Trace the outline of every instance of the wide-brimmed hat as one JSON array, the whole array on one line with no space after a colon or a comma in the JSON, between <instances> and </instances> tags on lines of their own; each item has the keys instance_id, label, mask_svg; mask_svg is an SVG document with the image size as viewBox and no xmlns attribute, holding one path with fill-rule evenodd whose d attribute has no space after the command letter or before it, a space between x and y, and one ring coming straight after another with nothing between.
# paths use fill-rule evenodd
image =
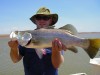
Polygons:
<instances>
[{"instance_id":1,"label":"wide-brimmed hat","mask_svg":"<svg viewBox=\"0 0 100 75\"><path fill-rule=\"evenodd\" d=\"M58 14L54 13L56 14L51 14L50 10L45 7L43 7L39 9L36 14L31 17L30 20L35 24L36 24L35 21L35 16L38 15L44 15L51 16L52 17L52 21L51 26L55 24L58 20Z\"/></svg>"}]
</instances>

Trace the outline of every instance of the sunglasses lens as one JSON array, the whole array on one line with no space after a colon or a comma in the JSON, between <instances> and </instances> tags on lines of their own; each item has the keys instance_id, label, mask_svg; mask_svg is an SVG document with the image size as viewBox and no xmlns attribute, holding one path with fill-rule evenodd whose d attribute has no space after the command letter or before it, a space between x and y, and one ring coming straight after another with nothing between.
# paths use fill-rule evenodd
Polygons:
<instances>
[{"instance_id":1,"label":"sunglasses lens","mask_svg":"<svg viewBox=\"0 0 100 75\"><path fill-rule=\"evenodd\" d=\"M51 18L49 16L45 16L44 15L43 20L49 20Z\"/></svg>"},{"instance_id":2,"label":"sunglasses lens","mask_svg":"<svg viewBox=\"0 0 100 75\"><path fill-rule=\"evenodd\" d=\"M35 15L36 20L49 20L50 18L50 16L41 16L37 15L36 17Z\"/></svg>"},{"instance_id":3,"label":"sunglasses lens","mask_svg":"<svg viewBox=\"0 0 100 75\"><path fill-rule=\"evenodd\" d=\"M41 20L41 17L37 15L38 16L35 16L36 21L37 20Z\"/></svg>"}]
</instances>

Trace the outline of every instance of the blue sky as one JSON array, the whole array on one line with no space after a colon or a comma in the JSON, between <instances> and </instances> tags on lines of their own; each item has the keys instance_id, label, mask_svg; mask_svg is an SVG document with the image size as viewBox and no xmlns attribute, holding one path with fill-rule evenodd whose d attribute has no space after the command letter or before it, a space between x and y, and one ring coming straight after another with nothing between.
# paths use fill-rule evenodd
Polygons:
<instances>
[{"instance_id":1,"label":"blue sky","mask_svg":"<svg viewBox=\"0 0 100 75\"><path fill-rule=\"evenodd\" d=\"M100 32L100 0L59 0L61 1L57 0L0 0L0 34L10 34L11 31L18 30L27 30L25 29L31 30L36 28L36 26L28 19L33 15L34 15L39 8L43 6L44 6L50 9L51 11L51 13L57 13L59 15L59 19L57 23L56 24L56 28L58 28L65 25L66 24L72 24L77 28L78 32Z\"/></svg>"}]
</instances>

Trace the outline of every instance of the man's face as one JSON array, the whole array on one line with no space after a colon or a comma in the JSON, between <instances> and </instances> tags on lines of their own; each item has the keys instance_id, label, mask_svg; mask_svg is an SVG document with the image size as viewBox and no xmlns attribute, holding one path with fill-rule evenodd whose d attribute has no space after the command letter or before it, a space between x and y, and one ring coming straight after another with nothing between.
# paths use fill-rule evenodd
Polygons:
<instances>
[{"instance_id":1,"label":"man's face","mask_svg":"<svg viewBox=\"0 0 100 75\"><path fill-rule=\"evenodd\" d=\"M38 29L39 28L44 28L48 27L51 23L52 22L52 18L50 16L42 15L37 15L35 17L35 21Z\"/></svg>"}]
</instances>

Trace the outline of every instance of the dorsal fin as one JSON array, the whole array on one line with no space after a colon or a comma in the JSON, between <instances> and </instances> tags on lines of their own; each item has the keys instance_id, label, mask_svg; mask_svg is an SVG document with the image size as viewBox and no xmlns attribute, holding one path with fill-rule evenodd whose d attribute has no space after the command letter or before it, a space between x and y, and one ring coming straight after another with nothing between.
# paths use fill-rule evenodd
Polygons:
<instances>
[{"instance_id":1,"label":"dorsal fin","mask_svg":"<svg viewBox=\"0 0 100 75\"><path fill-rule=\"evenodd\" d=\"M76 29L73 25L69 24L68 24L64 26L59 28L60 29L67 30L71 32L71 34L75 35L79 34L78 33Z\"/></svg>"}]
</instances>

